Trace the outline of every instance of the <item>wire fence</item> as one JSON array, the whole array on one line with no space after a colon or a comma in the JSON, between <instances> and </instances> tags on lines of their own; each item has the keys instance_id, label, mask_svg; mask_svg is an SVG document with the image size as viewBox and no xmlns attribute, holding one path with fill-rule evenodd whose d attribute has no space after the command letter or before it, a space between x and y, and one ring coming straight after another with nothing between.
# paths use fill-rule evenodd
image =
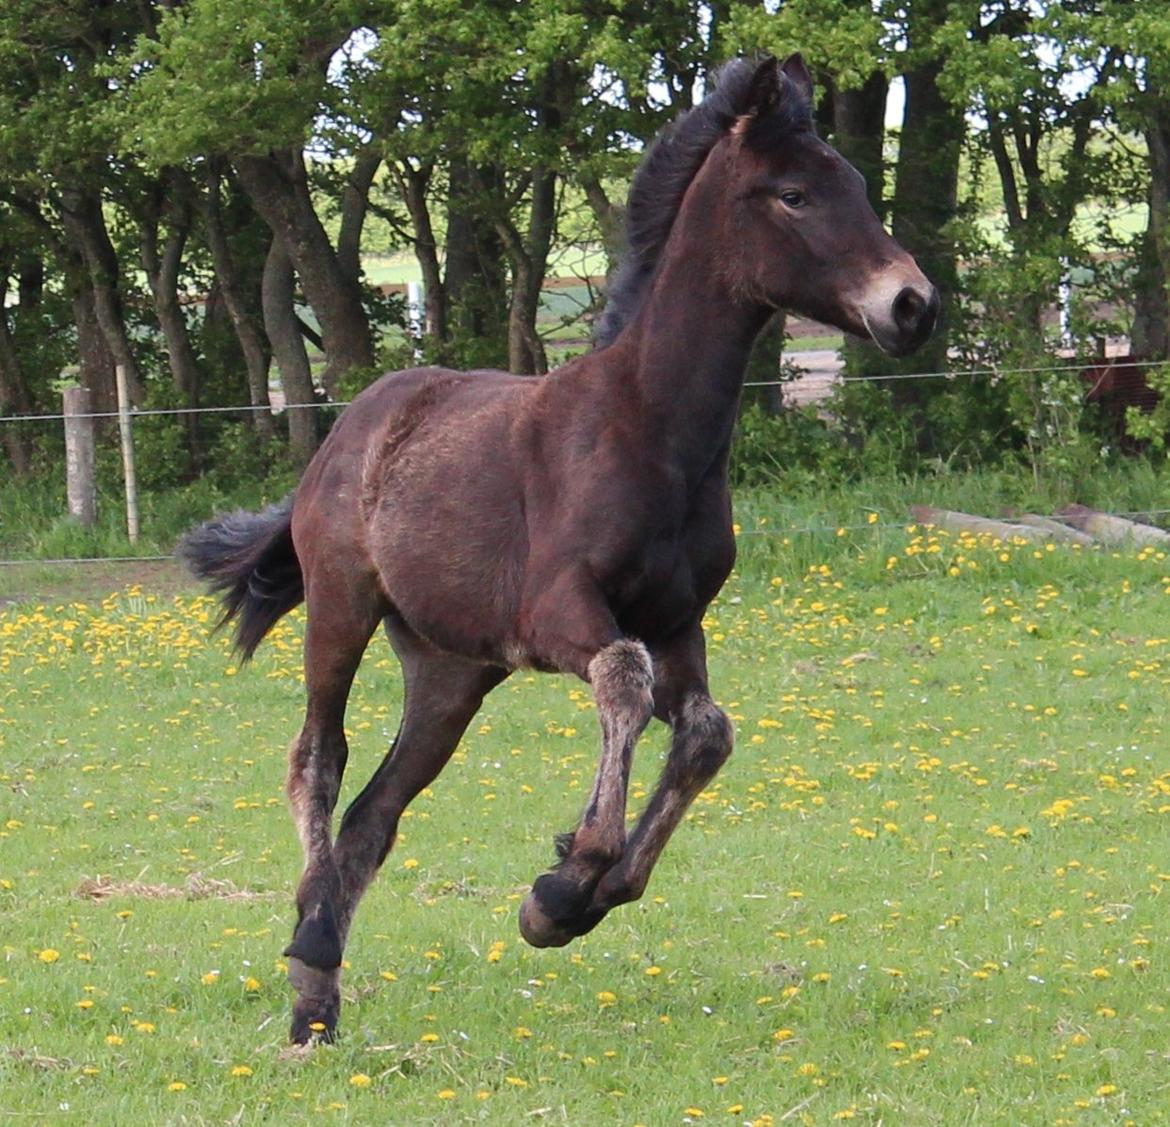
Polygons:
<instances>
[{"instance_id":1,"label":"wire fence","mask_svg":"<svg viewBox=\"0 0 1170 1127\"><path fill-rule=\"evenodd\" d=\"M836 384L881 383L902 380L996 378L1086 371L1086 363L1063 363L1017 367L978 367L917 373L898 373L844 376L836 372L829 373ZM132 409L131 416L135 421L190 416L248 416L260 412L278 413L294 410L325 410L337 412L349 404L342 401L316 401L304 404L286 404L277 400L276 404ZM912 522L876 522L868 518L865 522L744 529L738 535L751 538L819 536L904 529ZM27 566L120 565L163 563L173 559L170 555L138 555L0 559L0 568ZM97 411L73 414L59 413L22 414L0 416L0 424L50 424L72 419L112 420L119 417L117 411ZM1170 516L1170 508L1117 513L1113 515L1149 521ZM800 380L799 376L792 379L748 381L745 387L787 387ZM1164 362L1155 360L1142 361L1126 359L1121 363L1130 368L1143 369L1163 366ZM1045 514L1050 519L1060 519L1060 514ZM1114 361L1102 360L1097 365L1106 365Z\"/></svg>"},{"instance_id":2,"label":"wire fence","mask_svg":"<svg viewBox=\"0 0 1170 1127\"><path fill-rule=\"evenodd\" d=\"M832 372L834 380L842 384L875 383L937 379L953 380L986 377L995 378L1015 376L1081 372L1119 362L1127 368L1146 369L1166 366L1166 361L1107 358L1092 363L1082 362L1031 366L952 369L925 372L848 375ZM349 405L348 401L323 400L299 404L281 402L274 404L136 409L131 412L135 418L194 415L273 413L294 410L339 410ZM66 418L114 419L118 417L117 411L102 411L67 416L63 413L19 414L0 416L0 424L62 421ZM746 381L744 387L784 387L800 380L802 376L783 379Z\"/></svg>"}]
</instances>

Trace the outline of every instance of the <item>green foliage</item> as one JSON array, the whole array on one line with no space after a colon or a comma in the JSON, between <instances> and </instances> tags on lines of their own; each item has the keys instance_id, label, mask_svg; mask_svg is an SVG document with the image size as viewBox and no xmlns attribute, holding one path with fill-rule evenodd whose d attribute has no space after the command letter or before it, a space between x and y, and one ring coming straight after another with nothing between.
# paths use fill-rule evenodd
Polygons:
<instances>
[{"instance_id":1,"label":"green foliage","mask_svg":"<svg viewBox=\"0 0 1170 1127\"><path fill-rule=\"evenodd\" d=\"M1151 448L1162 453L1167 449L1167 438L1170 434L1170 364L1146 368L1144 374L1149 387L1159 395L1159 401L1151 412L1144 412L1139 408L1131 406L1126 409L1126 431L1131 438L1148 443Z\"/></svg>"},{"instance_id":2,"label":"green foliage","mask_svg":"<svg viewBox=\"0 0 1170 1127\"><path fill-rule=\"evenodd\" d=\"M741 413L732 451L731 480L738 488L789 488L798 490L821 476L839 477L845 466L846 454L841 434L833 430L813 409L786 410L779 413L773 413L754 403Z\"/></svg>"}]
</instances>

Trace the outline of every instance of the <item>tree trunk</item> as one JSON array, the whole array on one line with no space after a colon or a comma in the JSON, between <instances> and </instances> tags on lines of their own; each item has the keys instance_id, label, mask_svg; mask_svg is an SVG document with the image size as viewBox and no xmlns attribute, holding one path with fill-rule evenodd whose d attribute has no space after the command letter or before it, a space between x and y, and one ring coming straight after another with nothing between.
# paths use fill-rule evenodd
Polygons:
<instances>
[{"instance_id":1,"label":"tree trunk","mask_svg":"<svg viewBox=\"0 0 1170 1127\"><path fill-rule=\"evenodd\" d=\"M946 227L956 216L959 167L964 130L963 113L944 98L937 84L943 61L931 60L905 74L906 108L899 149L893 215L893 235L916 259L921 269L939 290L944 310L949 307L957 288L956 247ZM946 362L946 331L938 332L916 356L917 371L940 371Z\"/></svg>"},{"instance_id":2,"label":"tree trunk","mask_svg":"<svg viewBox=\"0 0 1170 1127\"><path fill-rule=\"evenodd\" d=\"M309 361L294 304L295 282L293 263L279 238L274 238L266 258L262 286L262 302L266 332L280 372L289 430L290 451L295 464L303 469L308 463L317 447L317 423L315 406L316 400Z\"/></svg>"},{"instance_id":3,"label":"tree trunk","mask_svg":"<svg viewBox=\"0 0 1170 1127\"><path fill-rule=\"evenodd\" d=\"M1164 358L1170 355L1170 219L1170 123L1163 123L1159 114L1147 126L1145 132L1149 155L1148 218L1137 282L1135 321L1133 335L1133 350L1136 354L1151 358Z\"/></svg>"},{"instance_id":4,"label":"tree trunk","mask_svg":"<svg viewBox=\"0 0 1170 1127\"><path fill-rule=\"evenodd\" d=\"M553 171L538 168L533 171L527 235L521 236L507 215L497 220L497 230L508 254L511 268L511 292L508 320L508 370L518 374L544 374L548 369L547 356L536 326L541 293L555 222L557 176Z\"/></svg>"},{"instance_id":5,"label":"tree trunk","mask_svg":"<svg viewBox=\"0 0 1170 1127\"><path fill-rule=\"evenodd\" d=\"M327 392L334 397L340 375L355 367L373 367L375 360L372 336L356 279L348 275L313 207L303 152L299 146L286 150L275 151L266 156L242 156L235 159L237 173L254 206L282 244L297 273L307 299L319 321L326 354L326 368L322 379Z\"/></svg>"},{"instance_id":6,"label":"tree trunk","mask_svg":"<svg viewBox=\"0 0 1170 1127\"><path fill-rule=\"evenodd\" d=\"M757 403L769 414L779 414L785 407L780 375L785 340L787 313L781 309L772 315L756 338L750 354L746 371L745 382L758 383L763 386L745 389L744 404Z\"/></svg>"},{"instance_id":7,"label":"tree trunk","mask_svg":"<svg viewBox=\"0 0 1170 1127\"><path fill-rule=\"evenodd\" d=\"M933 337L910 359L893 363L886 359L884 370L902 374L945 371L948 345L946 321L957 290L957 257L953 237L946 228L957 213L959 165L965 126L961 109L946 101L937 83L944 61L930 57L904 74L906 102L897 161L892 220L893 236L916 258L918 265L940 292L941 322ZM942 380L894 379L890 384L893 407L911 421L920 453L931 453L931 435L925 423L925 407L944 385ZM935 24L945 18L945 6L938 0L923 4L917 14L921 25L909 27L912 48L920 34L925 40Z\"/></svg>"},{"instance_id":8,"label":"tree trunk","mask_svg":"<svg viewBox=\"0 0 1170 1127\"><path fill-rule=\"evenodd\" d=\"M237 337L245 363L250 405L258 409L251 412L251 420L259 438L266 443L274 433L273 419L269 410L268 377L270 350L262 326L257 323L249 307L224 222L220 197L220 172L214 169L208 173L206 191L200 199L205 232L220 293Z\"/></svg>"},{"instance_id":9,"label":"tree trunk","mask_svg":"<svg viewBox=\"0 0 1170 1127\"><path fill-rule=\"evenodd\" d=\"M423 338L429 343L426 352L437 358L448 339L449 325L446 287L443 280L438 244L431 219L428 195L434 168L433 164L424 164L416 169L408 159L394 165L393 174L401 197L410 216L413 234L412 242L416 259L419 264L424 294Z\"/></svg>"},{"instance_id":10,"label":"tree trunk","mask_svg":"<svg viewBox=\"0 0 1170 1127\"><path fill-rule=\"evenodd\" d=\"M115 361L96 313L94 293L87 272L79 266L71 297L71 304L78 341L78 360L80 384L91 392L91 406L97 414L117 411L117 398L114 367Z\"/></svg>"},{"instance_id":11,"label":"tree trunk","mask_svg":"<svg viewBox=\"0 0 1170 1127\"><path fill-rule=\"evenodd\" d=\"M451 160L449 168L449 186L445 275L450 330L460 353L451 358L467 367L503 366L507 357L506 312L508 301L503 248L492 222L484 213L483 203L472 183L483 186L491 197L502 195L502 176L493 168L472 169L464 160Z\"/></svg>"},{"instance_id":12,"label":"tree trunk","mask_svg":"<svg viewBox=\"0 0 1170 1127\"><path fill-rule=\"evenodd\" d=\"M17 265L18 277L18 305L24 311L29 311L40 305L45 283L45 266L43 258L35 252L29 252L21 257Z\"/></svg>"},{"instance_id":13,"label":"tree trunk","mask_svg":"<svg viewBox=\"0 0 1170 1127\"><path fill-rule=\"evenodd\" d=\"M865 178L868 198L876 213L884 218L888 209L885 194L885 112L888 94L888 80L882 72L875 71L862 86L854 89L832 89L833 139L836 148ZM849 375L861 375L885 369L885 360L877 346L871 341L847 334L844 339L843 357L846 371Z\"/></svg>"},{"instance_id":14,"label":"tree trunk","mask_svg":"<svg viewBox=\"0 0 1170 1127\"><path fill-rule=\"evenodd\" d=\"M8 267L0 261L0 415L30 413L31 399L18 355L11 338L5 304ZM3 438L3 445L14 475L23 478L29 471L31 458L32 434L21 428L20 424L0 424L0 434Z\"/></svg>"},{"instance_id":15,"label":"tree trunk","mask_svg":"<svg viewBox=\"0 0 1170 1127\"><path fill-rule=\"evenodd\" d=\"M179 298L178 287L183 253L192 222L191 209L187 201L179 199L173 179L164 175L153 189L140 225L140 247L142 264L152 296L156 317L163 335L174 385L186 407L198 407L202 377L199 361L191 342L187 322ZM168 214L168 229L165 241L159 246L164 207Z\"/></svg>"},{"instance_id":16,"label":"tree trunk","mask_svg":"<svg viewBox=\"0 0 1170 1127\"><path fill-rule=\"evenodd\" d=\"M136 358L125 322L121 293L118 260L107 230L99 191L95 188L62 190L59 206L62 222L68 238L82 258L89 277L93 303L93 312L114 362L124 367L132 402L140 404L143 398L143 387Z\"/></svg>"},{"instance_id":17,"label":"tree trunk","mask_svg":"<svg viewBox=\"0 0 1170 1127\"><path fill-rule=\"evenodd\" d=\"M361 267L360 252L361 235L368 208L370 190L382 159L380 151L373 146L368 146L357 154L353 167L347 175L341 195L341 208L337 250L337 260L343 275L355 286L360 286Z\"/></svg>"},{"instance_id":18,"label":"tree trunk","mask_svg":"<svg viewBox=\"0 0 1170 1127\"><path fill-rule=\"evenodd\" d=\"M861 87L850 89L832 89L834 147L865 177L869 201L879 216L885 216L886 204L884 189L885 167L884 151L885 131L885 113L888 94L888 81L884 73L875 70Z\"/></svg>"}]
</instances>

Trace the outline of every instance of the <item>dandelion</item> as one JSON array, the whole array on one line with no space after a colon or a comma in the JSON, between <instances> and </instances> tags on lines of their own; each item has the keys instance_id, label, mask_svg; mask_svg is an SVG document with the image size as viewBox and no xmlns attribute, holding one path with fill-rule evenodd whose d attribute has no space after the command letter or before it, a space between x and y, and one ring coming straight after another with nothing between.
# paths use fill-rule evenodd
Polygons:
<instances>
[{"instance_id":1,"label":"dandelion","mask_svg":"<svg viewBox=\"0 0 1170 1127\"><path fill-rule=\"evenodd\" d=\"M186 1090L188 1086L184 1081L172 1081L168 1086L168 1090L174 1092L180 1092Z\"/></svg>"},{"instance_id":2,"label":"dandelion","mask_svg":"<svg viewBox=\"0 0 1170 1127\"><path fill-rule=\"evenodd\" d=\"M451 1089L443 1089L437 1093L437 1098L444 1100L456 1099L456 1092Z\"/></svg>"},{"instance_id":3,"label":"dandelion","mask_svg":"<svg viewBox=\"0 0 1170 1127\"><path fill-rule=\"evenodd\" d=\"M231 1070L230 1075L234 1077L248 1077L253 1075L253 1069L246 1065L236 1065Z\"/></svg>"},{"instance_id":4,"label":"dandelion","mask_svg":"<svg viewBox=\"0 0 1170 1127\"><path fill-rule=\"evenodd\" d=\"M47 948L40 951L37 956L40 961L46 964L51 964L57 962L60 957L60 953L56 950L51 948Z\"/></svg>"},{"instance_id":5,"label":"dandelion","mask_svg":"<svg viewBox=\"0 0 1170 1127\"><path fill-rule=\"evenodd\" d=\"M350 1085L355 1087L362 1088L368 1087L372 1084L372 1080L366 1073L354 1073L349 1079Z\"/></svg>"}]
</instances>

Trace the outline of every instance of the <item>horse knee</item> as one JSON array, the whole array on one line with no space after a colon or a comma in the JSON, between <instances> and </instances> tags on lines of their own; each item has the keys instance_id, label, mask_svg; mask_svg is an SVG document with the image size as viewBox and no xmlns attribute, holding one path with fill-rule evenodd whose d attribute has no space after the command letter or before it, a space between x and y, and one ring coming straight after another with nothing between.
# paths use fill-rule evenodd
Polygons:
<instances>
[{"instance_id":1,"label":"horse knee","mask_svg":"<svg viewBox=\"0 0 1170 1127\"><path fill-rule=\"evenodd\" d=\"M601 649L589 663L588 673L602 722L620 727L630 727L638 734L652 716L653 665L646 647L640 642L630 639L622 639Z\"/></svg>"},{"instance_id":2,"label":"horse knee","mask_svg":"<svg viewBox=\"0 0 1170 1127\"><path fill-rule=\"evenodd\" d=\"M685 761L690 772L704 779L712 777L717 773L729 757L734 747L734 728L727 714L717 707L708 696L690 699L684 707L679 728L680 739L685 741Z\"/></svg>"}]
</instances>

